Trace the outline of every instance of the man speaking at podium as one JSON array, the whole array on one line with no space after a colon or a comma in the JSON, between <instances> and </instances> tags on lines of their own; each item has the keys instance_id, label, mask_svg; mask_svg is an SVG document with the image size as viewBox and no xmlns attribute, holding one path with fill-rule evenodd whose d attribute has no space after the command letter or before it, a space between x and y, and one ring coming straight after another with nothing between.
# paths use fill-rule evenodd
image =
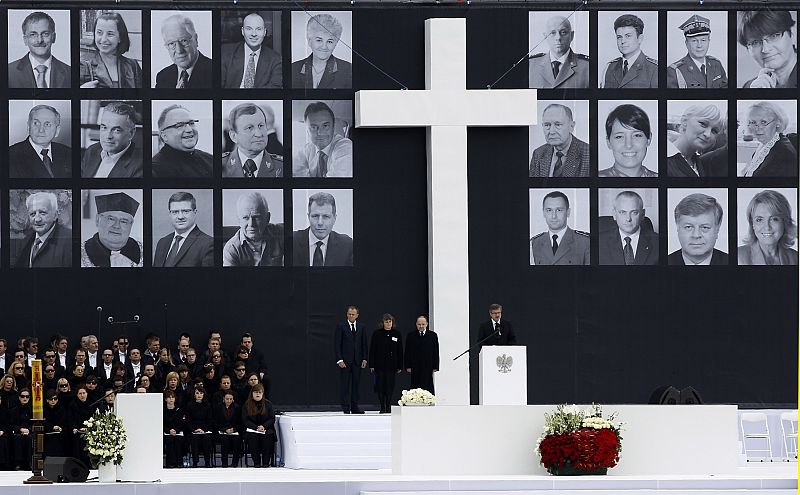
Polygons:
<instances>
[{"instance_id":1,"label":"man speaking at podium","mask_svg":"<svg viewBox=\"0 0 800 495\"><path fill-rule=\"evenodd\" d=\"M516 345L516 337L511 322L504 320L501 321L502 311L502 306L499 304L491 304L489 307L490 320L482 322L479 327L478 342L488 339L480 345L482 346L495 345Z\"/></svg>"}]
</instances>

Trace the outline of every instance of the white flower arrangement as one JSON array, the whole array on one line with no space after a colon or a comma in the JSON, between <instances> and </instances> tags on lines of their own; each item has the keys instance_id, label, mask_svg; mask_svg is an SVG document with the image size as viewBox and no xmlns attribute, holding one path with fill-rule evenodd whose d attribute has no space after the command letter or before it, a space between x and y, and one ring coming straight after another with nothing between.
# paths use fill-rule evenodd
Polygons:
<instances>
[{"instance_id":1,"label":"white flower arrangement","mask_svg":"<svg viewBox=\"0 0 800 495\"><path fill-rule=\"evenodd\" d=\"M125 429L121 418L109 410L105 412L97 412L89 419L85 421L86 431L83 435L86 443L84 448L88 453L93 469L97 469L98 465L112 463L116 465L121 464L127 439Z\"/></svg>"},{"instance_id":2,"label":"white flower arrangement","mask_svg":"<svg viewBox=\"0 0 800 495\"><path fill-rule=\"evenodd\" d=\"M401 398L397 404L403 406L408 405L436 405L436 397L427 390L419 388L408 390L403 390Z\"/></svg>"}]
</instances>

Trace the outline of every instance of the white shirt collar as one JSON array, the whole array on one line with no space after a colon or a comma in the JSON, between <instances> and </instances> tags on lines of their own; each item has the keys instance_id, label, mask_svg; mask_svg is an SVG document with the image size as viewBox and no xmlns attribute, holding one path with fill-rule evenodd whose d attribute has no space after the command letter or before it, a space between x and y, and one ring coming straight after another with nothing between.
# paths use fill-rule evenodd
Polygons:
<instances>
[{"instance_id":1,"label":"white shirt collar","mask_svg":"<svg viewBox=\"0 0 800 495\"><path fill-rule=\"evenodd\" d=\"M689 266L700 265L710 265L711 259L713 256L713 249L712 249L708 257L698 263L696 263L690 259L684 254L683 250L681 250L681 252L685 265Z\"/></svg>"},{"instance_id":2,"label":"white shirt collar","mask_svg":"<svg viewBox=\"0 0 800 495\"><path fill-rule=\"evenodd\" d=\"M183 233L179 233L176 231L172 232L174 236L178 235L182 236L181 242L185 241L188 236L197 226L196 222L189 230Z\"/></svg>"},{"instance_id":3,"label":"white shirt collar","mask_svg":"<svg viewBox=\"0 0 800 495\"><path fill-rule=\"evenodd\" d=\"M51 235L56 225L56 222L54 222L50 229L43 235L39 237L39 234L36 234L36 238L40 239L41 243L44 244Z\"/></svg>"},{"instance_id":4,"label":"white shirt collar","mask_svg":"<svg viewBox=\"0 0 800 495\"><path fill-rule=\"evenodd\" d=\"M633 250L634 256L636 254L638 246L638 241L640 237L641 231L641 225L636 232L632 234L628 234L619 229L620 240L621 244L624 250L625 244L624 238L628 236L631 240L631 246Z\"/></svg>"},{"instance_id":5,"label":"white shirt collar","mask_svg":"<svg viewBox=\"0 0 800 495\"><path fill-rule=\"evenodd\" d=\"M623 56L623 59L628 61L629 65L629 66L633 64L641 54L641 49L638 49L638 50L629 56Z\"/></svg>"},{"instance_id":6,"label":"white shirt collar","mask_svg":"<svg viewBox=\"0 0 800 495\"><path fill-rule=\"evenodd\" d=\"M565 226L562 230L554 232L555 231L548 231L549 234L549 238L551 246L551 248L553 244L552 239L553 235L558 235L557 240L557 241L560 245L563 240L565 232L568 229Z\"/></svg>"},{"instance_id":7,"label":"white shirt collar","mask_svg":"<svg viewBox=\"0 0 800 495\"><path fill-rule=\"evenodd\" d=\"M690 55L689 57L694 63L697 69L700 70L700 66L702 65L706 65L707 67L706 60L706 56L702 59L697 59L693 57Z\"/></svg>"},{"instance_id":8,"label":"white shirt collar","mask_svg":"<svg viewBox=\"0 0 800 495\"><path fill-rule=\"evenodd\" d=\"M322 239L318 239L313 233L311 229L309 229L309 246L311 246L316 247L316 243L319 241L323 241L323 247L327 247L327 244L329 240L329 235Z\"/></svg>"},{"instance_id":9,"label":"white shirt collar","mask_svg":"<svg viewBox=\"0 0 800 495\"><path fill-rule=\"evenodd\" d=\"M43 161L43 157L41 153L43 149L47 149L48 151L48 155L51 159L51 161L53 157L52 154L51 146L49 143L47 147L43 147L33 142L29 136L28 140L30 144L34 149L38 155L39 159Z\"/></svg>"},{"instance_id":10,"label":"white shirt collar","mask_svg":"<svg viewBox=\"0 0 800 495\"><path fill-rule=\"evenodd\" d=\"M243 154L241 149L237 147L237 153L239 157L240 161L240 166L243 167L246 161L250 159L254 161L256 168L254 175L257 175L258 171L259 171L261 162L262 162L265 151L263 149L255 158L251 158Z\"/></svg>"},{"instance_id":11,"label":"white shirt collar","mask_svg":"<svg viewBox=\"0 0 800 495\"><path fill-rule=\"evenodd\" d=\"M571 52L571 49L568 49L565 53L565 54L560 57L556 58L554 58L554 54L550 51L550 56L551 62L560 62L560 68L561 66L562 68L565 63Z\"/></svg>"}]
</instances>

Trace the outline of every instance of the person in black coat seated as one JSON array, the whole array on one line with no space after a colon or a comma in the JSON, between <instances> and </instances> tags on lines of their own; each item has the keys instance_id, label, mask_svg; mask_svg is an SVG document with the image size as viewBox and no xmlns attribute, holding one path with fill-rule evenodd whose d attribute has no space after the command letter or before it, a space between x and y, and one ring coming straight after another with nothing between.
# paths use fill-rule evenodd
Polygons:
<instances>
[{"instance_id":1,"label":"person in black coat seated","mask_svg":"<svg viewBox=\"0 0 800 495\"><path fill-rule=\"evenodd\" d=\"M261 384L257 384L252 387L249 397L242 408L242 422L249 451L255 467L269 467L273 461L274 445L277 439L275 427L275 415L272 403L264 398L264 389Z\"/></svg>"},{"instance_id":2,"label":"person in black coat seated","mask_svg":"<svg viewBox=\"0 0 800 495\"><path fill-rule=\"evenodd\" d=\"M90 461L87 453L85 449L85 440L82 436L86 431L85 421L91 418L92 414L91 403L89 400L88 390L85 385L79 385L76 390L74 399L68 408L69 428L72 433L72 442L73 450L71 455L83 461L88 466Z\"/></svg>"},{"instance_id":3,"label":"person in black coat seated","mask_svg":"<svg viewBox=\"0 0 800 495\"><path fill-rule=\"evenodd\" d=\"M163 392L164 403L163 416L164 450L165 454L165 468L175 468L180 467L180 463L185 447L183 432L185 431L186 427L183 411L176 404L177 395L174 390L168 389Z\"/></svg>"},{"instance_id":4,"label":"person in black coat seated","mask_svg":"<svg viewBox=\"0 0 800 495\"><path fill-rule=\"evenodd\" d=\"M13 376L9 374L5 374L0 381L0 408L5 409L12 409L19 404L16 382Z\"/></svg>"},{"instance_id":5,"label":"person in black coat seated","mask_svg":"<svg viewBox=\"0 0 800 495\"><path fill-rule=\"evenodd\" d=\"M261 384L260 378L256 372L248 372L247 375L246 381L239 394L239 398L238 403L243 404L250 398L252 389L255 386ZM265 393L265 399L266 397L266 391Z\"/></svg>"},{"instance_id":6,"label":"person in black coat seated","mask_svg":"<svg viewBox=\"0 0 800 495\"><path fill-rule=\"evenodd\" d=\"M53 390L58 391L58 379L56 376L56 369L54 365L43 365L43 381L42 385L44 390Z\"/></svg>"},{"instance_id":7,"label":"person in black coat seated","mask_svg":"<svg viewBox=\"0 0 800 495\"><path fill-rule=\"evenodd\" d=\"M249 349L244 345L240 345L235 356L236 363L242 362L248 375L253 372L257 374L259 378L259 382L265 387L265 397L269 400L271 389L271 381L266 369L262 362L264 358L254 349ZM231 375L235 375L236 364L231 368ZM246 395L241 401L242 403L247 399Z\"/></svg>"},{"instance_id":8,"label":"person in black coat seated","mask_svg":"<svg viewBox=\"0 0 800 495\"><path fill-rule=\"evenodd\" d=\"M233 372L230 376L231 380L231 387L237 394L237 404L243 404L248 398L245 388L247 384L248 378L245 362L240 361L236 361L232 368Z\"/></svg>"},{"instance_id":9,"label":"person in black coat seated","mask_svg":"<svg viewBox=\"0 0 800 495\"><path fill-rule=\"evenodd\" d=\"M10 440L13 428L12 421L13 414L11 409L4 406L2 397L0 399L0 470L7 470L10 468L11 460Z\"/></svg>"},{"instance_id":10,"label":"person in black coat seated","mask_svg":"<svg viewBox=\"0 0 800 495\"><path fill-rule=\"evenodd\" d=\"M242 418L240 408L234 403L234 391L228 390L224 393L223 402L214 405L213 410L215 429L221 448L222 467L228 467L228 463L229 455L232 455L232 461L230 465L234 467L238 466L241 453L241 439L240 434Z\"/></svg>"},{"instance_id":11,"label":"person in black coat seated","mask_svg":"<svg viewBox=\"0 0 800 495\"><path fill-rule=\"evenodd\" d=\"M117 389L113 385L104 388L102 398L104 399L100 403L95 406L97 411L103 413L114 410L114 403L117 393Z\"/></svg>"},{"instance_id":12,"label":"person in black coat seated","mask_svg":"<svg viewBox=\"0 0 800 495\"><path fill-rule=\"evenodd\" d=\"M88 400L90 404L93 404L99 400L103 397L103 387L99 386L97 378L93 375L89 375L86 379L85 384L89 395Z\"/></svg>"},{"instance_id":13,"label":"person in black coat seated","mask_svg":"<svg viewBox=\"0 0 800 495\"><path fill-rule=\"evenodd\" d=\"M502 306L499 304L491 304L489 310L490 320L482 322L479 327L478 334L478 342L487 339L481 346L494 345L516 345L516 337L511 322L507 320L501 320L502 312ZM498 332L490 337L495 331Z\"/></svg>"},{"instance_id":14,"label":"person in black coat seated","mask_svg":"<svg viewBox=\"0 0 800 495\"><path fill-rule=\"evenodd\" d=\"M198 467L200 453L204 459L205 467L211 467L211 455L212 447L211 436L208 432L213 431L214 422L213 419L213 412L210 404L206 398L206 391L200 386L195 386L193 393L194 400L188 403L185 410L185 414L187 426L187 430L190 434L190 445L193 467Z\"/></svg>"},{"instance_id":15,"label":"person in black coat seated","mask_svg":"<svg viewBox=\"0 0 800 495\"><path fill-rule=\"evenodd\" d=\"M19 390L19 405L12 410L13 452L13 462L15 470L19 469L30 470L31 450L32 443L31 438L32 425L31 422L32 415L31 398L31 391L27 388L23 388Z\"/></svg>"},{"instance_id":16,"label":"person in black coat seated","mask_svg":"<svg viewBox=\"0 0 800 495\"><path fill-rule=\"evenodd\" d=\"M232 389L231 383L231 379L229 375L226 374L221 377L219 385L219 389L213 394L211 402L215 406L218 404L224 403L223 402L225 394L229 392L233 395L234 399L238 398L239 394L238 392Z\"/></svg>"},{"instance_id":17,"label":"person in black coat seated","mask_svg":"<svg viewBox=\"0 0 800 495\"><path fill-rule=\"evenodd\" d=\"M45 457L56 456L63 456L66 451L65 431L68 431L69 424L67 411L59 402L59 397L57 391L50 389L45 394L46 404L44 407L44 419L43 424L45 436L44 447L44 453Z\"/></svg>"},{"instance_id":18,"label":"person in black coat seated","mask_svg":"<svg viewBox=\"0 0 800 495\"><path fill-rule=\"evenodd\" d=\"M375 374L376 383L375 387L380 403L380 413L390 413L392 400L395 384L395 376L403 371L403 350L401 333L395 329L395 320L393 316L387 313L382 316L382 327L375 330L372 335L370 345L368 365L371 372Z\"/></svg>"}]
</instances>

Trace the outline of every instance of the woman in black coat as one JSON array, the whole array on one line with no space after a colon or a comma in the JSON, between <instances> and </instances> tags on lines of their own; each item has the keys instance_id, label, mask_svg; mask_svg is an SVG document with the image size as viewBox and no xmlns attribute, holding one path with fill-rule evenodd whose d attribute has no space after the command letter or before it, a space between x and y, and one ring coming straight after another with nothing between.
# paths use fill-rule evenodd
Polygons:
<instances>
[{"instance_id":1,"label":"woman in black coat","mask_svg":"<svg viewBox=\"0 0 800 495\"><path fill-rule=\"evenodd\" d=\"M235 393L231 389L224 393L222 402L213 405L215 428L221 447L222 467L228 467L228 459L229 455L233 455L231 466L235 467L238 466L241 453L241 423L242 419L240 408L234 403Z\"/></svg>"},{"instance_id":2,"label":"woman in black coat","mask_svg":"<svg viewBox=\"0 0 800 495\"><path fill-rule=\"evenodd\" d=\"M76 390L75 397L68 407L68 411L69 429L72 433L73 456L79 458L89 466L89 459L88 454L85 450L85 440L81 435L87 431L84 422L92 416L91 404L89 401L88 390L85 385L79 385Z\"/></svg>"},{"instance_id":3,"label":"woman in black coat","mask_svg":"<svg viewBox=\"0 0 800 495\"><path fill-rule=\"evenodd\" d=\"M174 390L168 389L163 392L164 403L163 416L164 450L166 458L165 463L165 468L176 468L181 466L180 461L183 456L185 446L183 433L186 428L186 424L183 412L176 404L177 395Z\"/></svg>"},{"instance_id":4,"label":"woman in black coat","mask_svg":"<svg viewBox=\"0 0 800 495\"><path fill-rule=\"evenodd\" d=\"M389 313L383 315L382 322L382 327L375 330L372 335L369 353L369 369L375 374L376 382L375 388L380 402L380 413L390 413L392 400L395 384L395 376L402 372L403 362L403 350L401 333L394 328L395 318Z\"/></svg>"},{"instance_id":5,"label":"woman in black coat","mask_svg":"<svg viewBox=\"0 0 800 495\"><path fill-rule=\"evenodd\" d=\"M68 431L69 424L67 411L59 402L59 396L57 392L51 389L45 393L46 404L44 406L43 417L44 419L43 424L45 436L44 449L45 457L56 456L63 456L65 452L65 431Z\"/></svg>"},{"instance_id":6,"label":"woman in black coat","mask_svg":"<svg viewBox=\"0 0 800 495\"><path fill-rule=\"evenodd\" d=\"M13 460L14 466L26 470L30 470L31 452L32 411L31 402L31 390L27 388L23 388L19 390L19 405L12 410L13 450Z\"/></svg>"},{"instance_id":7,"label":"woman in black coat","mask_svg":"<svg viewBox=\"0 0 800 495\"><path fill-rule=\"evenodd\" d=\"M192 456L193 467L198 467L200 453L202 453L206 467L212 467L210 462L212 446L211 440L211 436L208 432L213 431L213 413L210 403L205 399L206 393L202 387L198 386L194 390L193 394L194 400L187 404L185 412L188 431L191 436L190 444Z\"/></svg>"},{"instance_id":8,"label":"woman in black coat","mask_svg":"<svg viewBox=\"0 0 800 495\"><path fill-rule=\"evenodd\" d=\"M275 427L275 415L272 403L264 398L264 386L256 383L250 390L250 395L242 409L242 419L243 427L247 430L245 434L249 452L253 460L254 467L269 467L271 462L277 437Z\"/></svg>"}]
</instances>

